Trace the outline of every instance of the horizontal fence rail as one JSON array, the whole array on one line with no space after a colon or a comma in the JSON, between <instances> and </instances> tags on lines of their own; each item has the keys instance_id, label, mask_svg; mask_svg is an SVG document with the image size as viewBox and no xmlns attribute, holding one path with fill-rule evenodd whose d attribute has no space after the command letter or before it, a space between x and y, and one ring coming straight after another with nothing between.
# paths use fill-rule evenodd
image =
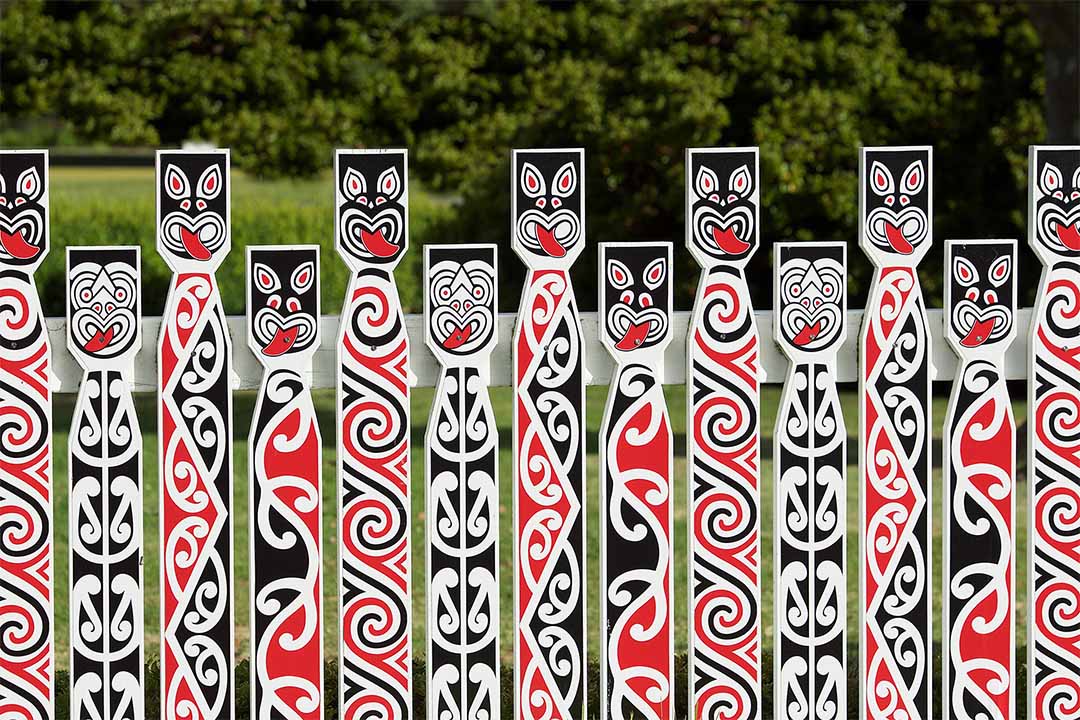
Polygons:
<instances>
[{"instance_id":1,"label":"horizontal fence rail","mask_svg":"<svg viewBox=\"0 0 1080 720\"><path fill-rule=\"evenodd\" d=\"M234 369L238 379L237 390L258 389L263 370L246 343L246 319L242 316L229 316L227 320L234 347ZM60 381L59 393L76 393L82 374L81 369L67 350L65 318L47 318L55 372ZM582 313L585 366L590 374L588 385L609 385L614 367L611 355L604 350L599 341L596 313ZM336 341L339 330L339 316L322 316L321 321L321 344L314 357L312 383L313 388L334 388L336 368ZM411 368L420 387L434 387L440 368L424 342L423 315L411 314L404 317L411 346ZM134 391L153 392L157 385L157 364L154 341L160 333L160 317L143 317L142 337L147 339L135 360ZM686 379L686 338L691 312L674 312L673 317L673 341L665 352L662 371L663 383L672 385L684 384ZM761 363L765 384L782 384L788 363L773 341L773 315L771 311L757 311L755 317L761 342ZM943 338L943 310L933 309L929 311L932 352L932 380L951 383L955 376L957 358ZM511 343L516 313L499 314L498 336L500 340L491 357L491 386L510 386L512 381ZM858 329L862 322L863 310L849 310L847 314L849 333L837 356L837 380L843 384L858 381ZM1006 354L1005 373L1008 380L1027 379L1028 332L1032 315L1031 307L1017 311L1018 335Z\"/></svg>"}]
</instances>

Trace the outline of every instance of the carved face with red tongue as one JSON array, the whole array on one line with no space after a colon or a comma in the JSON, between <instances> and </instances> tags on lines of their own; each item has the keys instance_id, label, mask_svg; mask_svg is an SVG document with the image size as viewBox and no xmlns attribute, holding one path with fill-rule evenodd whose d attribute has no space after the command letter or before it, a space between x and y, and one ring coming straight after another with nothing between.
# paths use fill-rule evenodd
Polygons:
<instances>
[{"instance_id":1,"label":"carved face with red tongue","mask_svg":"<svg viewBox=\"0 0 1080 720\"><path fill-rule=\"evenodd\" d=\"M317 254L314 248L277 248L270 246L258 248L249 247L249 313L253 313L251 320L252 344L259 354L267 358L279 358L310 349L317 343L317 314L318 309Z\"/></svg>"},{"instance_id":2,"label":"carved face with red tongue","mask_svg":"<svg viewBox=\"0 0 1080 720\"><path fill-rule=\"evenodd\" d=\"M337 180L338 246L350 267L355 270L366 265L394 265L405 249L405 185L406 159L404 150L380 152L354 151L338 151L335 159Z\"/></svg>"},{"instance_id":3,"label":"carved face with red tongue","mask_svg":"<svg viewBox=\"0 0 1080 720\"><path fill-rule=\"evenodd\" d=\"M220 258L228 251L229 234L228 223L228 193L229 157L227 151L198 152L178 151L159 151L157 164L158 180L158 246L164 257L172 265L185 262L187 271L195 268L189 263L204 264Z\"/></svg>"},{"instance_id":4,"label":"carved face with red tongue","mask_svg":"<svg viewBox=\"0 0 1080 720\"><path fill-rule=\"evenodd\" d=\"M425 251L425 273L428 281L426 311L430 345L445 358L465 358L489 350L494 333L495 313L495 247L486 245L450 246L426 246Z\"/></svg>"},{"instance_id":5,"label":"carved face with red tongue","mask_svg":"<svg viewBox=\"0 0 1080 720\"><path fill-rule=\"evenodd\" d=\"M754 150L713 151L697 150L690 153L689 160L692 179L688 194L688 210L693 232L691 248L701 263L710 265L717 260L728 262L748 257L756 245L757 197L756 177L757 157Z\"/></svg>"},{"instance_id":6,"label":"carved face with red tongue","mask_svg":"<svg viewBox=\"0 0 1080 720\"><path fill-rule=\"evenodd\" d=\"M783 338L794 349L807 352L823 350L835 344L841 333L844 309L843 301L845 277L842 247L830 244L818 245L793 243L780 246L778 258L779 328Z\"/></svg>"},{"instance_id":7,"label":"carved face with red tongue","mask_svg":"<svg viewBox=\"0 0 1080 720\"><path fill-rule=\"evenodd\" d=\"M877 265L884 266L897 262L910 263L906 258L917 257L926 245L929 237L929 217L930 199L928 171L931 160L930 148L881 148L864 148L861 165L862 177L861 196L864 215L862 231L863 245Z\"/></svg>"},{"instance_id":8,"label":"carved face with red tongue","mask_svg":"<svg viewBox=\"0 0 1080 720\"><path fill-rule=\"evenodd\" d=\"M605 323L605 335L612 348L621 352L633 352L656 347L667 340L669 323L668 313L670 308L669 245L627 244L603 244L601 258L604 281L601 312Z\"/></svg>"},{"instance_id":9,"label":"carved face with red tongue","mask_svg":"<svg viewBox=\"0 0 1080 720\"><path fill-rule=\"evenodd\" d=\"M1035 205L1035 219L1034 226L1036 241L1035 248L1046 262L1052 263L1064 258L1074 260L1080 256L1080 147L1068 148L1036 148L1032 159L1034 184L1031 189Z\"/></svg>"},{"instance_id":10,"label":"carved face with red tongue","mask_svg":"<svg viewBox=\"0 0 1080 720\"><path fill-rule=\"evenodd\" d=\"M520 150L514 152L514 178L513 213L515 246L526 262L540 266L547 261L572 260L579 250L582 233L583 196L580 176L583 169L583 152L576 150ZM561 268L564 263L555 263Z\"/></svg>"},{"instance_id":11,"label":"carved face with red tongue","mask_svg":"<svg viewBox=\"0 0 1080 720\"><path fill-rule=\"evenodd\" d=\"M976 349L1004 340L1011 332L1013 320L1013 255L1015 248L1013 241L976 242L971 241L950 241L948 245L950 322L949 331L951 338L963 348Z\"/></svg>"},{"instance_id":12,"label":"carved face with red tongue","mask_svg":"<svg viewBox=\"0 0 1080 720\"><path fill-rule=\"evenodd\" d=\"M0 151L0 268L6 265L24 268L37 263L44 253L46 242L45 224L47 219L45 177L45 152L28 152Z\"/></svg>"},{"instance_id":13,"label":"carved face with red tongue","mask_svg":"<svg viewBox=\"0 0 1080 720\"><path fill-rule=\"evenodd\" d=\"M130 349L137 332L137 255L134 248L70 248L69 253L69 318L72 350L97 360L118 357Z\"/></svg>"}]
</instances>

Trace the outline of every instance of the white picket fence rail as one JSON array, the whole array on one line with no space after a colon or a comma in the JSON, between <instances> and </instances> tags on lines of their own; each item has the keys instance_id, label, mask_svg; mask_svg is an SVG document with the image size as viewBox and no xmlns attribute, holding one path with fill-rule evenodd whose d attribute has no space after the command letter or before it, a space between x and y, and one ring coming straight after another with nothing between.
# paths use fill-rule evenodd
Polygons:
<instances>
[{"instance_id":1,"label":"white picket fence rail","mask_svg":"<svg viewBox=\"0 0 1080 720\"><path fill-rule=\"evenodd\" d=\"M68 351L66 321L63 317L47 319L55 372L61 381L60 393L75 393L83 372ZM257 389L264 371L247 346L246 317L233 315L227 320L234 346L234 368L239 378L239 389ZM142 348L135 360L134 391L155 392L157 387L156 345L160 327L160 317L144 317L142 321ZM321 316L322 343L314 358L312 381L315 388L334 388L336 375L336 347L339 325L339 316ZM599 342L596 313L581 313L585 343L584 357L592 385L609 385L613 368L612 358ZM423 315L407 315L405 320L411 343L411 366L420 387L432 387L437 379L439 367L424 342ZM690 312L674 312L673 317L673 341L666 350L662 375L664 384L684 384L686 377L685 340L690 320ZM773 342L773 316L771 311L758 311L755 316L762 341L762 367L766 375L764 383L779 384L783 382L788 362ZM928 312L931 334L933 380L949 382L953 380L958 360L943 338L943 311L931 308ZM498 344L491 358L491 385L508 387L512 383L511 341L517 314L499 314ZM1031 321L1032 308L1021 308L1017 314L1018 335L1006 356L1006 377L1011 380L1026 379L1028 370L1028 332ZM847 339L838 354L838 381L855 383L858 379L858 344L863 310L849 310Z\"/></svg>"}]
</instances>

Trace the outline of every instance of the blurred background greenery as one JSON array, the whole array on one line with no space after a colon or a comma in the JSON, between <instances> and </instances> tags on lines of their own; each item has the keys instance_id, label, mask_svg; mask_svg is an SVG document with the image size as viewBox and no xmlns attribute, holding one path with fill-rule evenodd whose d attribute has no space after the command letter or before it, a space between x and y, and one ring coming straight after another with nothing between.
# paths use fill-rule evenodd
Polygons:
<instances>
[{"instance_id":1,"label":"blurred background greenery","mask_svg":"<svg viewBox=\"0 0 1080 720\"><path fill-rule=\"evenodd\" d=\"M1075 3L791 3L613 2L564 3L512 2L293 3L270 0L47 3L15 0L0 12L0 145L51 147L56 167L69 155L171 146L195 139L232 148L237 177L233 218L234 254L223 270L228 312L242 312L241 247L250 242L317 242L332 250L331 161L334 147L408 146L411 156L413 245L470 240L508 244L508 156L514 146L585 146L588 240L667 239L678 245L676 307L689 308L698 274L683 249L683 150L693 146L760 145L763 247L749 268L756 306L769 307L772 241L786 239L856 240L858 146L927 143L935 146L935 248L923 266L923 282L933 304L940 301L942 241L945 237L1025 237L1026 152L1028 144L1076 139L1076 96L1051 91L1076 75L1075 43L1067 44L1062 62L1060 30L1078 21ZM168 275L153 251L153 185L147 173L105 177L86 171L55 182L53 244L140 243L146 250L146 314L159 312ZM343 293L344 269L332 252L324 252L324 306L332 313ZM513 310L520 292L521 265L507 249L502 255L502 306ZM594 308L595 253L587 251L576 266L583 309ZM863 304L870 266L854 247L850 254L852 306ZM398 274L408 310L418 310L419 263L411 260ZM1038 270L1032 255L1022 258L1022 303L1030 303ZM43 274L48 282L61 271L61 253L54 253ZM55 296L46 292L47 313L59 314Z\"/></svg>"}]
</instances>

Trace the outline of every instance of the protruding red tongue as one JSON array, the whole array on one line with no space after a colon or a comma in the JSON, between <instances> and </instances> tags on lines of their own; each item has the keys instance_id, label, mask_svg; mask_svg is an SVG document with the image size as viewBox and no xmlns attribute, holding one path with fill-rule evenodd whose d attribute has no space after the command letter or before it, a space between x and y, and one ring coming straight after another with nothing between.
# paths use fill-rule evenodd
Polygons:
<instances>
[{"instance_id":1,"label":"protruding red tongue","mask_svg":"<svg viewBox=\"0 0 1080 720\"><path fill-rule=\"evenodd\" d=\"M796 336L793 340L794 344L799 347L806 346L815 339L822 332L822 321L820 319L812 325L805 325Z\"/></svg>"},{"instance_id":2,"label":"protruding red tongue","mask_svg":"<svg viewBox=\"0 0 1080 720\"><path fill-rule=\"evenodd\" d=\"M457 349L468 341L471 335L472 329L472 325L468 325L463 328L455 327L448 337L443 342L444 349L452 350Z\"/></svg>"},{"instance_id":3,"label":"protruding red tongue","mask_svg":"<svg viewBox=\"0 0 1080 720\"><path fill-rule=\"evenodd\" d=\"M182 243L186 251L193 259L204 261L211 259L211 253L202 242L197 233L193 233L186 228L181 227L180 231Z\"/></svg>"},{"instance_id":4,"label":"protruding red tongue","mask_svg":"<svg viewBox=\"0 0 1080 720\"><path fill-rule=\"evenodd\" d=\"M732 227L729 227L722 230L718 227L713 226L712 234L714 241L721 251L727 254L736 255L744 253L751 245L737 237Z\"/></svg>"},{"instance_id":5,"label":"protruding red tongue","mask_svg":"<svg viewBox=\"0 0 1080 720\"><path fill-rule=\"evenodd\" d=\"M885 232L887 240L896 252L906 255L913 253L913 246L904 236L900 228L885 220Z\"/></svg>"},{"instance_id":6,"label":"protruding red tongue","mask_svg":"<svg viewBox=\"0 0 1080 720\"><path fill-rule=\"evenodd\" d=\"M392 256L399 248L385 239L382 229L378 229L375 233L371 233L361 228L361 240L368 251L373 255L380 258L386 258Z\"/></svg>"},{"instance_id":7,"label":"protruding red tongue","mask_svg":"<svg viewBox=\"0 0 1080 720\"><path fill-rule=\"evenodd\" d=\"M565 256L566 251L554 236L551 231L537 224L536 229L538 240L543 250L551 257L560 258Z\"/></svg>"},{"instance_id":8,"label":"protruding red tongue","mask_svg":"<svg viewBox=\"0 0 1080 720\"><path fill-rule=\"evenodd\" d=\"M288 329L278 328L274 336L271 340L263 349L263 353L268 356L274 357L282 355L292 347L299 333L299 325Z\"/></svg>"},{"instance_id":9,"label":"protruding red tongue","mask_svg":"<svg viewBox=\"0 0 1080 720\"><path fill-rule=\"evenodd\" d=\"M112 325L105 331L99 330L91 339L84 344L84 350L89 353L94 353L99 352L108 346L112 342L114 335L114 329Z\"/></svg>"},{"instance_id":10,"label":"protruding red tongue","mask_svg":"<svg viewBox=\"0 0 1080 720\"><path fill-rule=\"evenodd\" d=\"M631 324L625 332L623 338L614 346L619 350L626 351L635 349L641 346L648 334L651 323L647 321L639 324Z\"/></svg>"},{"instance_id":11,"label":"protruding red tongue","mask_svg":"<svg viewBox=\"0 0 1080 720\"><path fill-rule=\"evenodd\" d=\"M1059 223L1056 226L1056 231L1059 239L1065 247L1072 251L1080 251L1080 230L1077 223L1066 225Z\"/></svg>"},{"instance_id":12,"label":"protruding red tongue","mask_svg":"<svg viewBox=\"0 0 1080 720\"><path fill-rule=\"evenodd\" d=\"M26 242L21 229L12 234L0 229L0 244L2 244L6 252L13 257L20 260L31 259L37 252L39 248Z\"/></svg>"},{"instance_id":13,"label":"protruding red tongue","mask_svg":"<svg viewBox=\"0 0 1080 720\"><path fill-rule=\"evenodd\" d=\"M996 318L990 318L988 319L975 322L967 334L961 341L961 345L968 348L974 348L980 346L989 339L996 323Z\"/></svg>"}]
</instances>

